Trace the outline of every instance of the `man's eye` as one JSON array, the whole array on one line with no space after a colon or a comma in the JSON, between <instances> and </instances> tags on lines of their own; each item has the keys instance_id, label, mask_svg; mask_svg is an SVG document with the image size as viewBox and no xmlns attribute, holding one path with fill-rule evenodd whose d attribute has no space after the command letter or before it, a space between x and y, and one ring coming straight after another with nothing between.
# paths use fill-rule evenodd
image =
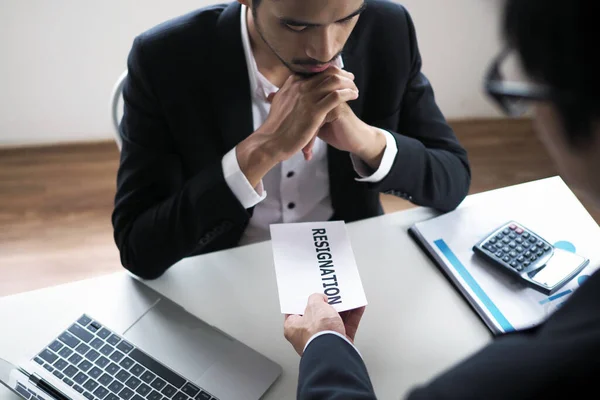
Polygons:
<instances>
[{"instance_id":1,"label":"man's eye","mask_svg":"<svg viewBox=\"0 0 600 400\"><path fill-rule=\"evenodd\" d=\"M308 26L303 26L293 25L285 24L286 27L291 30L295 32L300 32L304 31L307 27Z\"/></svg>"}]
</instances>

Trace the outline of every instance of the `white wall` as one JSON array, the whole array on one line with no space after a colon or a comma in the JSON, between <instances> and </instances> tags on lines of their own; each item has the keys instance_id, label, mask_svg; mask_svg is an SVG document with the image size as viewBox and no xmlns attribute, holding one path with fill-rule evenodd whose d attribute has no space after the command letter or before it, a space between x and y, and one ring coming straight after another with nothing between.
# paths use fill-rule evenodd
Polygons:
<instances>
[{"instance_id":1,"label":"white wall","mask_svg":"<svg viewBox=\"0 0 600 400\"><path fill-rule=\"evenodd\" d=\"M1 0L0 5L0 145L10 145L94 140L113 137L109 114L109 97L116 79L126 66L126 58L135 35L164 20L217 1L211 0L110 0L98 1L66 0ZM439 104L448 118L493 117L500 115L481 93L481 79L488 62L499 49L497 36L498 0L402 0L414 18L424 61L424 71L433 83Z\"/></svg>"}]
</instances>

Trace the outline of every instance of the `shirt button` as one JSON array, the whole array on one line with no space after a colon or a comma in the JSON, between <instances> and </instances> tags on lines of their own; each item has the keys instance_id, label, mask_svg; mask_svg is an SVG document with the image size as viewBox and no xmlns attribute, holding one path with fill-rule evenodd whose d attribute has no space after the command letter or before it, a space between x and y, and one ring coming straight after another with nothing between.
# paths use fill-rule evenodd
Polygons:
<instances>
[{"instance_id":1,"label":"shirt button","mask_svg":"<svg viewBox=\"0 0 600 400\"><path fill-rule=\"evenodd\" d=\"M295 171L289 171L287 174L287 178L289 178L293 177L295 173L293 172Z\"/></svg>"},{"instance_id":2,"label":"shirt button","mask_svg":"<svg viewBox=\"0 0 600 400\"><path fill-rule=\"evenodd\" d=\"M291 209L290 210L295 208L295 203L291 202L292 203L289 203L287 207L289 208L287 209Z\"/></svg>"}]
</instances>

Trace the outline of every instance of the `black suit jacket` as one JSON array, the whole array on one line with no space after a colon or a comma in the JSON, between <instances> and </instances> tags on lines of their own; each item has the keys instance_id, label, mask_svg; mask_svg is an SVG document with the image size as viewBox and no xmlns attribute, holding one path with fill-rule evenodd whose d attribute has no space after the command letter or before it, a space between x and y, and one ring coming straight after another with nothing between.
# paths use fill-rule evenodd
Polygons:
<instances>
[{"instance_id":1,"label":"black suit jacket","mask_svg":"<svg viewBox=\"0 0 600 400\"><path fill-rule=\"evenodd\" d=\"M599 392L594 383L600 376L600 271L591 277L573 294L569 300L544 323L535 328L502 335L478 352L434 379L427 384L416 388L407 396L409 400L457 399L464 400L472 399L493 400L598 398L598 394L586 398L582 392ZM334 335L323 335L313 341L302 356L298 388L298 399L376 399L365 365L357 352L342 339Z\"/></svg>"},{"instance_id":2,"label":"black suit jacket","mask_svg":"<svg viewBox=\"0 0 600 400\"><path fill-rule=\"evenodd\" d=\"M232 3L205 8L164 23L138 36L135 40L128 59L128 77L123 89L124 113L121 123L122 148L113 216L114 234L123 265L138 276L150 279L158 277L174 263L187 256L233 247L237 244L252 215L253 209L245 210L226 184L220 160L231 149L253 132L250 86L240 31L240 4ZM391 131L397 143L398 153L390 173L380 182L373 184L357 182L349 154L329 147L328 154L331 199L335 219L349 222L382 214L379 192L391 193L410 200L416 204L446 211L454 209L466 196L470 185L470 171L466 153L436 105L432 88L421 71L421 60L412 21L404 8L393 2L370 0L350 37L343 56L345 68L354 73L361 97L350 104L356 115L368 124Z\"/></svg>"}]
</instances>

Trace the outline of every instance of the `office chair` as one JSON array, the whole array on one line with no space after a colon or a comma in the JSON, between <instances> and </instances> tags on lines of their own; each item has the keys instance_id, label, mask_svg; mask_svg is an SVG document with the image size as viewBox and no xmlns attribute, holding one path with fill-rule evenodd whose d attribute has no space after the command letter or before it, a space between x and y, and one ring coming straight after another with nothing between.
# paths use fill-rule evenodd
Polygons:
<instances>
[{"instance_id":1,"label":"office chair","mask_svg":"<svg viewBox=\"0 0 600 400\"><path fill-rule=\"evenodd\" d=\"M125 80L127 76L127 70L125 70L120 76L117 81L113 88L113 89L110 101L110 109L115 138L115 141L120 152L122 145L122 139L120 133L119 126L121 117L120 112L122 112L122 108L121 104L122 98L122 91Z\"/></svg>"}]
</instances>

